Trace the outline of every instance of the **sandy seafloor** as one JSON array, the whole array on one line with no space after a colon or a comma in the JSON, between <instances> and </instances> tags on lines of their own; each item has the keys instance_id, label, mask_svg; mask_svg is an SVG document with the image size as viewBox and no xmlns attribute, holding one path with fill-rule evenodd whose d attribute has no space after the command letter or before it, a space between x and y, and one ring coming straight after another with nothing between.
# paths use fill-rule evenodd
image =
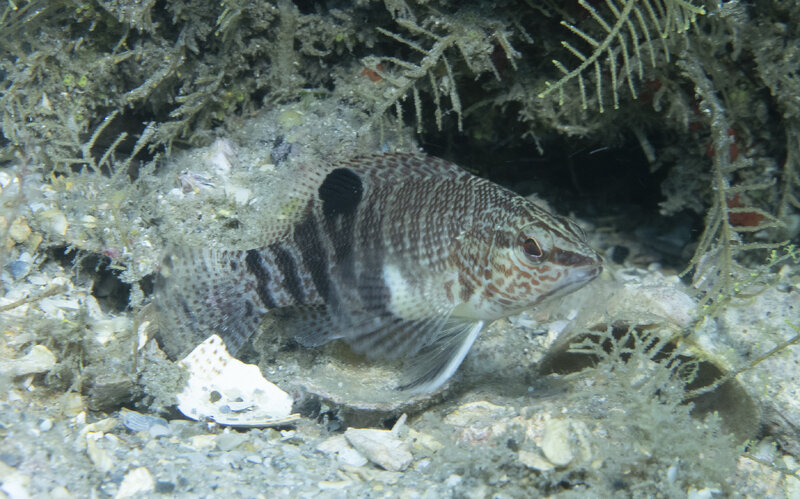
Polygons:
<instances>
[{"instance_id":1,"label":"sandy seafloor","mask_svg":"<svg viewBox=\"0 0 800 499\"><path fill-rule=\"evenodd\" d=\"M152 273L167 240L180 231L190 245L213 239L213 245L246 247L258 244L258 225L269 210L269 196L260 196L254 178L278 179L282 165L346 148L375 149L369 140L353 139L357 123L326 123L315 111L286 109L250 123L240 134L178 158L155 179L150 198L118 206L97 179L79 180L72 186L41 188L30 171L20 187L20 170L2 172L3 201L25 199L2 215L8 230L0 301L3 333L0 342L0 497L474 497L597 496L640 497L800 497L800 480L796 476L800 415L800 351L792 346L754 365L755 360L797 334L800 270L795 263L784 266L766 292L736 301L716 319L696 322L692 291L675 276L678 270L659 263L635 238L590 220L581 220L593 245L607 257L603 277L577 293L547 307L496 323L483 333L458 373L443 392L408 403L395 393L376 404L363 403L386 376L386 367L363 364L332 348L309 352L278 348L250 356L261 363L263 374L290 392L300 419L272 428L236 429L184 417L173 406L187 374L163 356L153 341L146 342L148 287L135 285L128 291L134 311L113 302L121 284L103 270L109 261L99 258L83 272L57 254L69 246L126 263L130 282ZM566 339L613 326L678 337L684 360L697 359L706 383L749 365L726 386L696 403L703 409L688 417L689 406L674 404L676 388L655 354L616 364L611 360L580 376L576 372L587 365L565 351ZM370 450L355 451L345 436L349 426L389 430L403 411L409 418ZM381 148L411 150L413 140L384 139ZM625 246L630 254L615 263L611 249ZM146 203L158 227L138 216ZM279 132L292 146L275 146ZM320 138L334 128L341 136Z\"/></svg>"}]
</instances>

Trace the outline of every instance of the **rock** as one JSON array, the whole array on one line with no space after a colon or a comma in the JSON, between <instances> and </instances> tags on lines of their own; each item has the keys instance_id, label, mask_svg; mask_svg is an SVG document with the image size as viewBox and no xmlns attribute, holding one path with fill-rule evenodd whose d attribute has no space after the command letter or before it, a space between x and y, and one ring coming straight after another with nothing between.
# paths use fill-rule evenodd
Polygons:
<instances>
[{"instance_id":1,"label":"rock","mask_svg":"<svg viewBox=\"0 0 800 499\"><path fill-rule=\"evenodd\" d=\"M795 498L800 497L800 478L795 474L791 475L786 475L784 485L785 492L787 498ZM787 455L783 457L784 464L788 470L798 470L798 464L794 457Z\"/></svg>"},{"instance_id":2,"label":"rock","mask_svg":"<svg viewBox=\"0 0 800 499\"><path fill-rule=\"evenodd\" d=\"M451 474L444 482L447 487L453 488L457 486L463 481L463 477L460 475L455 474Z\"/></svg>"},{"instance_id":3,"label":"rock","mask_svg":"<svg viewBox=\"0 0 800 499\"><path fill-rule=\"evenodd\" d=\"M7 373L14 377L47 372L55 366L56 362L56 356L46 347L42 345L34 345L26 355L20 358L13 360L0 362L0 372Z\"/></svg>"},{"instance_id":4,"label":"rock","mask_svg":"<svg viewBox=\"0 0 800 499\"><path fill-rule=\"evenodd\" d=\"M714 489L708 488L698 489L691 487L687 492L686 498L691 499L712 499L715 495L719 495L723 492L719 489Z\"/></svg>"},{"instance_id":5,"label":"rock","mask_svg":"<svg viewBox=\"0 0 800 499\"><path fill-rule=\"evenodd\" d=\"M49 491L49 497L52 499L72 499L74 496L70 493L66 487L62 486L57 486Z\"/></svg>"},{"instance_id":6,"label":"rock","mask_svg":"<svg viewBox=\"0 0 800 499\"><path fill-rule=\"evenodd\" d=\"M76 417L80 414L83 413L86 406L83 397L78 393L70 392L61 396L59 402L60 408L63 414L68 417Z\"/></svg>"},{"instance_id":7,"label":"rock","mask_svg":"<svg viewBox=\"0 0 800 499\"><path fill-rule=\"evenodd\" d=\"M148 431L149 435L153 438L163 437L170 435L170 431L169 427L163 425L157 424L150 427Z\"/></svg>"},{"instance_id":8,"label":"rock","mask_svg":"<svg viewBox=\"0 0 800 499\"><path fill-rule=\"evenodd\" d=\"M348 442L362 455L372 462L388 471L403 471L414 461L408 444L397 437L394 431L373 429L361 429L349 428L343 433Z\"/></svg>"},{"instance_id":9,"label":"rock","mask_svg":"<svg viewBox=\"0 0 800 499\"><path fill-rule=\"evenodd\" d=\"M53 428L53 422L52 420L48 418L43 418L40 422L38 426L39 430L43 432L46 432Z\"/></svg>"},{"instance_id":10,"label":"rock","mask_svg":"<svg viewBox=\"0 0 800 499\"><path fill-rule=\"evenodd\" d=\"M190 373L186 388L178 395L178 409L187 417L197 420L210 419L219 424L234 426L250 427L276 425L283 425L300 417L291 413L293 400L287 393L263 378L257 366L245 364L230 355L220 337L213 335L194 349L180 364Z\"/></svg>"},{"instance_id":11,"label":"rock","mask_svg":"<svg viewBox=\"0 0 800 499\"><path fill-rule=\"evenodd\" d=\"M90 325L91 329L95 335L95 339L103 346L107 345L111 341L119 338L120 333L125 334L132 329L132 321L128 318L124 316L116 316L118 317L106 318L92 321Z\"/></svg>"},{"instance_id":12,"label":"rock","mask_svg":"<svg viewBox=\"0 0 800 499\"><path fill-rule=\"evenodd\" d=\"M127 373L111 372L99 375L92 380L91 386L87 393L88 397L87 400L89 408L95 411L111 411L132 400L140 393L140 389Z\"/></svg>"},{"instance_id":13,"label":"rock","mask_svg":"<svg viewBox=\"0 0 800 499\"><path fill-rule=\"evenodd\" d=\"M132 497L138 494L145 494L155 489L155 482L152 476L146 467L139 467L127 472L114 499L123 499Z\"/></svg>"},{"instance_id":14,"label":"rock","mask_svg":"<svg viewBox=\"0 0 800 499\"><path fill-rule=\"evenodd\" d=\"M570 443L569 424L563 420L549 420L545 427L545 431L542 443L542 449L547 459L554 464L558 466L563 466L571 462L574 456Z\"/></svg>"},{"instance_id":15,"label":"rock","mask_svg":"<svg viewBox=\"0 0 800 499\"><path fill-rule=\"evenodd\" d=\"M105 418L87 425L81 430L82 434L86 435L90 432L99 432L101 437L102 434L110 431L116 427L118 422L117 418Z\"/></svg>"}]
</instances>

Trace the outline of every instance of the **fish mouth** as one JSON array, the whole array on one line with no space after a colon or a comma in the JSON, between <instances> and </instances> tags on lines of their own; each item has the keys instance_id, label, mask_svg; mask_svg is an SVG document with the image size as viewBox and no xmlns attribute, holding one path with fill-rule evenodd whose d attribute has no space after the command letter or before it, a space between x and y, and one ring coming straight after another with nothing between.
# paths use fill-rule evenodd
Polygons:
<instances>
[{"instance_id":1,"label":"fish mouth","mask_svg":"<svg viewBox=\"0 0 800 499\"><path fill-rule=\"evenodd\" d=\"M587 265L570 271L568 276L564 279L564 283L558 287L540 296L538 301L540 302L546 299L563 296L571 293L579 289L596 278L602 273L603 268L601 261L597 261L594 265Z\"/></svg>"}]
</instances>

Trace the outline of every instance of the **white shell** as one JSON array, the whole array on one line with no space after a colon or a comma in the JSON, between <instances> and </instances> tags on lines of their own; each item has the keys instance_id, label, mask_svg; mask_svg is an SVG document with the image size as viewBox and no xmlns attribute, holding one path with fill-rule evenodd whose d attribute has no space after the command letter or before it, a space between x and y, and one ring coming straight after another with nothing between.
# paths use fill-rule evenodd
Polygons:
<instances>
[{"instance_id":1,"label":"white shell","mask_svg":"<svg viewBox=\"0 0 800 499\"><path fill-rule=\"evenodd\" d=\"M291 397L277 386L263 378L257 366L246 364L232 357L228 352L222 339L215 334L196 347L180 364L190 373L187 385L183 391L177 395L178 401L178 409L187 417L197 420L209 419L219 424L234 426L266 426L285 423L298 417L291 412L293 402Z\"/></svg>"}]
</instances>

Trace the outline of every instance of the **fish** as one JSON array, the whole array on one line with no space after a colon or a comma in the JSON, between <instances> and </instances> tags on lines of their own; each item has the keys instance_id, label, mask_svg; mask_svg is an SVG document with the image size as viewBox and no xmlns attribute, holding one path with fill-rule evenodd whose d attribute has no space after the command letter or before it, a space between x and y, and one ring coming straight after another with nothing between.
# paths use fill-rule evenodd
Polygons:
<instances>
[{"instance_id":1,"label":"fish","mask_svg":"<svg viewBox=\"0 0 800 499\"><path fill-rule=\"evenodd\" d=\"M448 161L420 153L382 153L300 169L285 190L286 198L270 220L264 220L264 246L245 250L232 250L175 246L167 252L161 263L154 302L159 311L160 345L170 357L179 358L212 334L220 335L231 355L236 355L258 331L268 313L288 318L293 337L302 347L317 347L337 339L346 342L353 351L372 359L402 359L404 368L397 382L397 389L425 393L437 390L457 371L482 329L499 318L510 316L582 287L602 272L602 258L590 246L582 229L571 220L553 214L524 197L471 173Z\"/></svg>"}]
</instances>

